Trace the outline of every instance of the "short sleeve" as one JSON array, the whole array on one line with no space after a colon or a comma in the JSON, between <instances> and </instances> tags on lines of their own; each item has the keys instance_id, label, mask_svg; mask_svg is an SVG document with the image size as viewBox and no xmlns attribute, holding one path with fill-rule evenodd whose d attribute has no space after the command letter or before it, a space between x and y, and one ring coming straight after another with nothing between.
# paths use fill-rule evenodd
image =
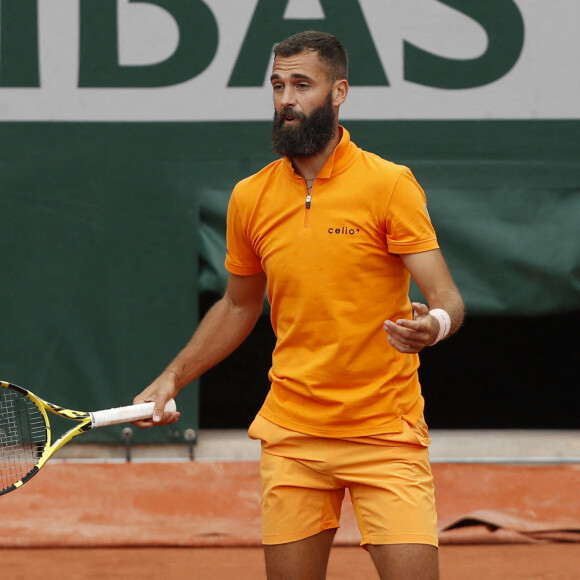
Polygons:
<instances>
[{"instance_id":1,"label":"short sleeve","mask_svg":"<svg viewBox=\"0 0 580 580\"><path fill-rule=\"evenodd\" d=\"M235 197L235 189L229 201L227 216L227 226L226 239L227 245L225 262L225 266L228 271L233 274L244 276L256 274L262 271L261 261L254 251L252 246L247 237L240 212Z\"/></svg>"},{"instance_id":2,"label":"short sleeve","mask_svg":"<svg viewBox=\"0 0 580 580\"><path fill-rule=\"evenodd\" d=\"M424 192L409 169L405 168L398 178L391 193L387 207L385 217L387 236L387 242L389 251L395 254L406 254L422 252L438 248L437 238L427 208L426 197Z\"/></svg>"}]
</instances>

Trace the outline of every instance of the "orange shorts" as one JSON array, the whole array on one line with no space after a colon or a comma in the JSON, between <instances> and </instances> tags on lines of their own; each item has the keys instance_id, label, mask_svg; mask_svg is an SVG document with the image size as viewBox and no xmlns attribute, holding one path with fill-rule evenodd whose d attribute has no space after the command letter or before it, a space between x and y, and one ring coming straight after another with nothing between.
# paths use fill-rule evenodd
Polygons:
<instances>
[{"instance_id":1,"label":"orange shorts","mask_svg":"<svg viewBox=\"0 0 580 580\"><path fill-rule=\"evenodd\" d=\"M250 427L249 437L263 441L260 466L262 485L262 529L263 543L267 545L280 544L304 539L327 529L338 528L345 489L349 490L361 535L361 545L413 543L438 545L433 479L429 463L427 427L421 418L413 427L404 422L403 433L343 439L317 437L288 430L272 423L258 415Z\"/></svg>"}]
</instances>

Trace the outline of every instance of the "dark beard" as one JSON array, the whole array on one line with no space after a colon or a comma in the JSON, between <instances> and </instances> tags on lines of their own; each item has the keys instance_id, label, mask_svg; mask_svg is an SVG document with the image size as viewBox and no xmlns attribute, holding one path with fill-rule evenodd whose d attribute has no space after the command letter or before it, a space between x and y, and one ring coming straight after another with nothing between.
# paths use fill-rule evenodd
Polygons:
<instances>
[{"instance_id":1,"label":"dark beard","mask_svg":"<svg viewBox=\"0 0 580 580\"><path fill-rule=\"evenodd\" d=\"M290 108L285 108L274 114L272 133L272 146L275 153L292 158L309 157L322 152L336 133L335 114L330 92L325 103L316 109L308 116L303 113L299 113ZM296 126L284 126L284 119L289 114L300 120L300 124Z\"/></svg>"}]
</instances>

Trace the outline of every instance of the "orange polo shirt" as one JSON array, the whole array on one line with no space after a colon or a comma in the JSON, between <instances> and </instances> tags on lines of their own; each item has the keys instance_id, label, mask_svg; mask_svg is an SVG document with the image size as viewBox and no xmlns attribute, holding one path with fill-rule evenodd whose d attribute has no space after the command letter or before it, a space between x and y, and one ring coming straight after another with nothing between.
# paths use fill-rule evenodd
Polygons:
<instances>
[{"instance_id":1,"label":"orange polo shirt","mask_svg":"<svg viewBox=\"0 0 580 580\"><path fill-rule=\"evenodd\" d=\"M408 296L410 276L398 255L437 249L437 239L427 212L425 195L409 169L364 151L351 142L349 132L341 127L342 139L317 176L308 203L305 180L295 172L289 158L280 159L235 185L228 208L226 269L235 275L250 275L264 271L267 276L267 296L271 306L271 320L277 340L269 374L271 389L260 412L265 419L288 429L319 436L348 437L400 432L403 418L413 424L422 413L424 405L417 374L419 356L400 353L390 345L382 327L384 319L412 318L412 310Z\"/></svg>"}]
</instances>

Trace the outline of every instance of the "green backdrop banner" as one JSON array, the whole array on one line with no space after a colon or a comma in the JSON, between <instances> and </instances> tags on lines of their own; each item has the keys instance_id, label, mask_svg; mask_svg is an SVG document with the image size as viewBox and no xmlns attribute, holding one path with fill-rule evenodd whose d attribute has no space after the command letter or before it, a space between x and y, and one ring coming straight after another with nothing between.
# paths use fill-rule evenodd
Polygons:
<instances>
[{"instance_id":1,"label":"green backdrop banner","mask_svg":"<svg viewBox=\"0 0 580 580\"><path fill-rule=\"evenodd\" d=\"M49 400L74 408L87 409L127 404L160 371L190 336L198 319L198 294L204 290L222 290L227 276L223 266L226 205L234 183L274 159L269 143L269 122L138 123L0 123L0 262L3 280L0 286L0 369L2 378L30 388ZM471 314L542 314L580 310L580 121L346 121L355 143L394 161L411 166L427 193L430 214L439 234L441 244ZM180 394L179 404L184 416L178 427L137 433L136 441L181 441L183 429L198 425L197 384ZM120 441L120 427L89 434L86 440Z\"/></svg>"}]
</instances>

